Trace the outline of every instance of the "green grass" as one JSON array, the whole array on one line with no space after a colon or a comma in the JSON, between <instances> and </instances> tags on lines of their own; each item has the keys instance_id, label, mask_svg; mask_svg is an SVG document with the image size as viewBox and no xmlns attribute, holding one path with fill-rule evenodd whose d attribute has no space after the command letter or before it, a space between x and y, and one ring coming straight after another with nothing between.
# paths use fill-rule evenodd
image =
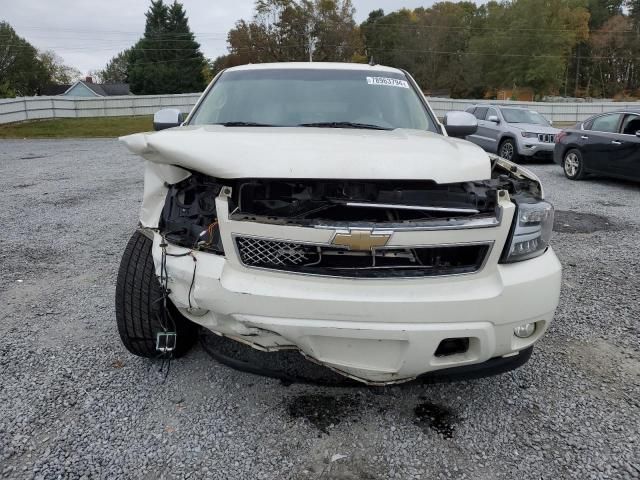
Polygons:
<instances>
[{"instance_id":1,"label":"green grass","mask_svg":"<svg viewBox=\"0 0 640 480\"><path fill-rule=\"evenodd\" d=\"M152 116L136 116L134 117L115 117L81 118L58 119L31 121L0 125L0 139L45 138L74 138L105 137L110 138L139 132L152 131Z\"/></svg>"}]
</instances>

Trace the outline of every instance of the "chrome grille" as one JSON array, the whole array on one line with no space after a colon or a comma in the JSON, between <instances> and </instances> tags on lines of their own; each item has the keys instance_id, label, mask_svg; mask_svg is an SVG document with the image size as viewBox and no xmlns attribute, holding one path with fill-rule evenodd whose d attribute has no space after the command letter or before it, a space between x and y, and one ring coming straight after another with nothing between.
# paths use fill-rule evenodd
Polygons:
<instances>
[{"instance_id":1,"label":"chrome grille","mask_svg":"<svg viewBox=\"0 0 640 480\"><path fill-rule=\"evenodd\" d=\"M262 266L269 265L273 267L278 267L293 266L307 264L314 261L318 256L317 247L315 247L303 244L262 239L251 237L238 237L236 240L241 261L248 266Z\"/></svg>"},{"instance_id":2,"label":"chrome grille","mask_svg":"<svg viewBox=\"0 0 640 480\"><path fill-rule=\"evenodd\" d=\"M538 134L538 139L540 142L547 143L555 143L555 135L553 134Z\"/></svg>"},{"instance_id":3,"label":"chrome grille","mask_svg":"<svg viewBox=\"0 0 640 480\"><path fill-rule=\"evenodd\" d=\"M350 250L346 247L331 245L316 245L244 236L236 236L235 241L240 262L248 267L308 274L360 278L419 277L471 273L479 271L482 267L491 250L491 243L482 243L405 247L383 247L370 251Z\"/></svg>"}]
</instances>

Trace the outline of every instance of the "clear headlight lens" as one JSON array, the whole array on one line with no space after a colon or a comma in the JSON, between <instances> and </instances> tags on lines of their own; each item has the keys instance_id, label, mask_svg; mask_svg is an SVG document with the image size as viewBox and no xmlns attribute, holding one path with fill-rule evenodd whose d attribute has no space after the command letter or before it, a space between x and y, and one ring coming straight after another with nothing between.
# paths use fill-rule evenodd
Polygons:
<instances>
[{"instance_id":1,"label":"clear headlight lens","mask_svg":"<svg viewBox=\"0 0 640 480\"><path fill-rule=\"evenodd\" d=\"M526 138L537 138L538 136L538 134L533 132L527 132L523 131L522 133L521 131L521 135Z\"/></svg>"},{"instance_id":2,"label":"clear headlight lens","mask_svg":"<svg viewBox=\"0 0 640 480\"><path fill-rule=\"evenodd\" d=\"M552 205L544 200L536 203L521 203L517 205L515 224L512 233L503 253L501 263L508 263L520 261L536 257L544 253L549 243L553 227L554 213L554 209Z\"/></svg>"}]
</instances>

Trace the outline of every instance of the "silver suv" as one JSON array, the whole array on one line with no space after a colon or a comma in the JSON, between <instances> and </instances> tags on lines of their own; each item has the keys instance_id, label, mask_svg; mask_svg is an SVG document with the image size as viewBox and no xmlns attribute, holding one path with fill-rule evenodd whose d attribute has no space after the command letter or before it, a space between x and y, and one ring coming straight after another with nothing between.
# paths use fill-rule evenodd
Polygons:
<instances>
[{"instance_id":1,"label":"silver suv","mask_svg":"<svg viewBox=\"0 0 640 480\"><path fill-rule=\"evenodd\" d=\"M507 160L516 161L521 157L552 160L556 137L560 130L551 126L551 122L535 111L523 108L492 105L474 105L464 110L476 116L478 123L478 128L475 134L466 137L466 139L480 146L488 152L496 153Z\"/></svg>"}]
</instances>

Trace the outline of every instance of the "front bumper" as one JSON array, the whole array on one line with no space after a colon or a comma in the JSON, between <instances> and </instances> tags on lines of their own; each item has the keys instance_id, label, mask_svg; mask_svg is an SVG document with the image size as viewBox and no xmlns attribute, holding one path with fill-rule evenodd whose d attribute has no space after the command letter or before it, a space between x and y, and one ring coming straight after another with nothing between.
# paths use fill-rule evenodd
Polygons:
<instances>
[{"instance_id":1,"label":"front bumper","mask_svg":"<svg viewBox=\"0 0 640 480\"><path fill-rule=\"evenodd\" d=\"M385 384L410 380L423 373L482 363L492 358L510 356L533 345L543 334L552 320L559 297L561 266L551 248L545 254L532 260L506 265L490 263L478 274L414 279L355 279L303 276L271 271L251 270L223 257L196 251L192 256L166 258L172 300L186 317L208 329L263 350L298 349L307 357L351 377L368 383ZM434 355L442 339L469 338L469 346L466 352L443 357ZM536 331L530 338L520 339L513 335L514 326L536 321ZM156 267L160 265L160 236L155 233L153 251ZM169 252L185 252L182 248L169 246Z\"/></svg>"},{"instance_id":2,"label":"front bumper","mask_svg":"<svg viewBox=\"0 0 640 480\"><path fill-rule=\"evenodd\" d=\"M533 138L518 138L518 153L522 156L544 159L552 159L555 146L555 143L541 142L537 139Z\"/></svg>"}]
</instances>

